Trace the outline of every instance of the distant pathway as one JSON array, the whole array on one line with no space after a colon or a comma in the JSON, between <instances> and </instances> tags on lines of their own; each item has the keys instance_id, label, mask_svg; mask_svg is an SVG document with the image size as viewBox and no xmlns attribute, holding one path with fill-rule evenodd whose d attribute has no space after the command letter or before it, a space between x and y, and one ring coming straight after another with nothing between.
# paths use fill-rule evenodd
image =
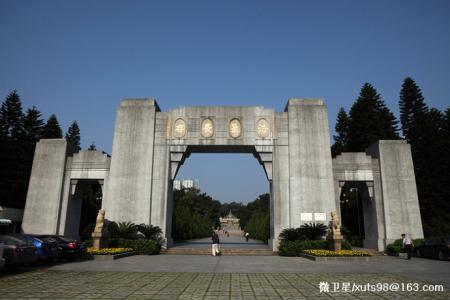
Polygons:
<instances>
[{"instance_id":1,"label":"distant pathway","mask_svg":"<svg viewBox=\"0 0 450 300\"><path fill-rule=\"evenodd\" d=\"M267 249L268 245L261 241L253 239L249 239L247 243L244 236L231 236L227 237L226 235L221 234L219 235L220 241L220 246L223 248L231 248L254 249ZM212 241L210 237L205 238L195 239L181 242L177 242L172 246L175 248L210 248Z\"/></svg>"}]
</instances>

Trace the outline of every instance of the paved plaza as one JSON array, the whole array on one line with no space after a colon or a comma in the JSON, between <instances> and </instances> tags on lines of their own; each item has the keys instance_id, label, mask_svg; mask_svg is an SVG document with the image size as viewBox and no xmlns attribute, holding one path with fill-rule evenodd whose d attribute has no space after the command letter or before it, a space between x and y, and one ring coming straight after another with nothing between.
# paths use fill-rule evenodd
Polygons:
<instances>
[{"instance_id":1,"label":"paved plaza","mask_svg":"<svg viewBox=\"0 0 450 300\"><path fill-rule=\"evenodd\" d=\"M365 285L370 282L374 285L381 283L402 283L406 284L411 281L401 276L389 274L366 274L268 273L176 273L110 272L38 270L4 277L0 281L0 298L5 299L56 299L207 299L449 299L450 293L446 292L336 292L332 291L333 282L358 284ZM326 282L330 284L331 291L327 293L319 292L319 282Z\"/></svg>"},{"instance_id":2,"label":"paved plaza","mask_svg":"<svg viewBox=\"0 0 450 300\"><path fill-rule=\"evenodd\" d=\"M0 299L7 299L172 299L450 299L450 263L424 259L414 259L410 261L394 257L380 257L378 261L353 263L345 262L333 262L319 263L300 258L269 256L264 257L224 256L220 257L169 255L157 256L134 256L112 261L83 261L53 265L47 267L25 268L15 273L0 273ZM399 288L408 284L416 284L421 289L424 284L444 284L444 292L411 292L403 291L365 292L361 291L345 292L341 290L347 282L356 287L371 284L376 288L376 284L399 284ZM329 293L320 292L319 284L329 285ZM339 288L334 291L333 286L339 283Z\"/></svg>"}]
</instances>

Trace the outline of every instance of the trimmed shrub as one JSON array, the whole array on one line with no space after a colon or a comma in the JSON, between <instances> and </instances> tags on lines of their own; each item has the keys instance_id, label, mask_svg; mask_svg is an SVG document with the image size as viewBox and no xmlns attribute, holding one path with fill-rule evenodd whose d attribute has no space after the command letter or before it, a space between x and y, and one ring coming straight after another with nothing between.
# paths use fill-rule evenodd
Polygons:
<instances>
[{"instance_id":1,"label":"trimmed shrub","mask_svg":"<svg viewBox=\"0 0 450 300\"><path fill-rule=\"evenodd\" d=\"M394 255L398 254L402 252L402 246L394 243L390 243L392 244L388 244L386 248L386 252L389 254Z\"/></svg>"},{"instance_id":2,"label":"trimmed shrub","mask_svg":"<svg viewBox=\"0 0 450 300\"><path fill-rule=\"evenodd\" d=\"M401 239L397 239L392 243L387 245L386 248L386 253L390 254L391 255L397 255L404 252L403 249L403 240ZM414 247L416 247L421 245L424 243L424 239L414 239L413 242Z\"/></svg>"},{"instance_id":3,"label":"trimmed shrub","mask_svg":"<svg viewBox=\"0 0 450 300\"><path fill-rule=\"evenodd\" d=\"M346 240L342 240L342 247L341 245L342 250L351 250L352 248L351 244Z\"/></svg>"},{"instance_id":4,"label":"trimmed shrub","mask_svg":"<svg viewBox=\"0 0 450 300\"><path fill-rule=\"evenodd\" d=\"M132 248L136 253L141 254L151 255L160 253L160 246L158 242L153 240L141 239L135 240L119 238L115 238L117 239L112 239L111 238L109 247L114 248Z\"/></svg>"}]
</instances>

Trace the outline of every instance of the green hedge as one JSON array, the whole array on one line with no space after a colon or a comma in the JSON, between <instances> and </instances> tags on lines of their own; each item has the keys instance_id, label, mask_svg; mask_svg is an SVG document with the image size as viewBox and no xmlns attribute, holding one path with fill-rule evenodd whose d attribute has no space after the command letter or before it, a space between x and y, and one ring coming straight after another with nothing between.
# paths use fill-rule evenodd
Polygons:
<instances>
[{"instance_id":1,"label":"green hedge","mask_svg":"<svg viewBox=\"0 0 450 300\"><path fill-rule=\"evenodd\" d=\"M403 240L401 239L397 239L392 243L387 245L386 247L386 251L388 254L395 255L399 253L403 253ZM414 247L416 247L421 245L424 243L424 239L414 239L413 241Z\"/></svg>"},{"instance_id":2,"label":"green hedge","mask_svg":"<svg viewBox=\"0 0 450 300\"><path fill-rule=\"evenodd\" d=\"M159 243L153 240L140 239L134 240L118 238L115 238L110 240L109 247L114 248L114 247L123 248L132 248L136 253L141 254L152 255L161 253L160 252L160 247Z\"/></svg>"},{"instance_id":3,"label":"green hedge","mask_svg":"<svg viewBox=\"0 0 450 300\"><path fill-rule=\"evenodd\" d=\"M299 240L296 241L281 241L278 252L280 256L299 256L304 250L311 249L328 249L328 240L305 240L303 241ZM351 250L351 245L346 241L342 241L342 250Z\"/></svg>"}]
</instances>

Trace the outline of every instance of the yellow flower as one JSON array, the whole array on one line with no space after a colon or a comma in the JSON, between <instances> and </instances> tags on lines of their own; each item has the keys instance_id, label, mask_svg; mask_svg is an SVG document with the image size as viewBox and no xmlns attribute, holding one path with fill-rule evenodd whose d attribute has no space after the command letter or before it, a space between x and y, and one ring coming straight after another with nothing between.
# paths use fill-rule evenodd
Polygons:
<instances>
[{"instance_id":1,"label":"yellow flower","mask_svg":"<svg viewBox=\"0 0 450 300\"><path fill-rule=\"evenodd\" d=\"M371 256L370 252L365 251L347 250L334 251L323 249L307 249L309 250L304 250L303 253L315 256L324 257L340 257L359 256Z\"/></svg>"},{"instance_id":2,"label":"yellow flower","mask_svg":"<svg viewBox=\"0 0 450 300\"><path fill-rule=\"evenodd\" d=\"M133 251L133 249L131 248L108 248L96 249L92 247L89 247L87 250L87 254L94 255L111 255L123 253Z\"/></svg>"}]
</instances>

